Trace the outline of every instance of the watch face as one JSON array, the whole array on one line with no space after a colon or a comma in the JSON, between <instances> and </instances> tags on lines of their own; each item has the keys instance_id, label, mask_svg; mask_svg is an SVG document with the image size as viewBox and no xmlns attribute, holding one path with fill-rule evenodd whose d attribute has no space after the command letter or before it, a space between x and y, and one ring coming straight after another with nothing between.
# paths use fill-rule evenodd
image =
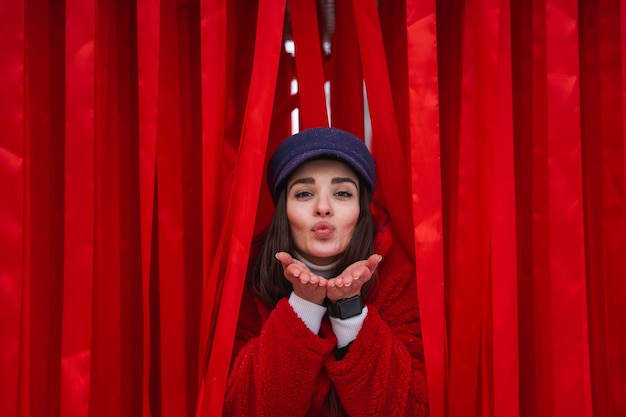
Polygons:
<instances>
[{"instance_id":1,"label":"watch face","mask_svg":"<svg viewBox=\"0 0 626 417\"><path fill-rule=\"evenodd\" d=\"M338 301L336 305L337 309L337 316L342 319L345 319L361 314L362 310L362 301L360 296L356 296L350 298Z\"/></svg>"}]
</instances>

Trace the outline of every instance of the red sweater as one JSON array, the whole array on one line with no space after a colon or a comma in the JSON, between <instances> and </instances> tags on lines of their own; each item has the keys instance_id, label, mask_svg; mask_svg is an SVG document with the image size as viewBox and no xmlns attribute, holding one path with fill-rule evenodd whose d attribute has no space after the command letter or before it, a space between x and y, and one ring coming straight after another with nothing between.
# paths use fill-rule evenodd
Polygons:
<instances>
[{"instance_id":1,"label":"red sweater","mask_svg":"<svg viewBox=\"0 0 626 417\"><path fill-rule=\"evenodd\" d=\"M390 233L384 230L376 236L375 251L384 257L378 268L378 281L367 298L368 313L359 333L343 359L337 360L334 354L336 341L327 316L323 320L319 335L312 333L291 307L285 297L272 310L246 290L243 296L231 367L224 406L224 416L274 417L325 416L324 403L332 384L348 416L428 416L427 392L414 268L403 252L393 244Z\"/></svg>"}]
</instances>

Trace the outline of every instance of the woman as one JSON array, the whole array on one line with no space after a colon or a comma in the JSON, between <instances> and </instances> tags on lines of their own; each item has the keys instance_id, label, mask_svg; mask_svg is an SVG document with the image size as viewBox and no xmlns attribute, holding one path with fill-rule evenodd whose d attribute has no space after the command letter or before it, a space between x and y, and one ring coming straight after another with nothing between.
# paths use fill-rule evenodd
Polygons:
<instances>
[{"instance_id":1,"label":"woman","mask_svg":"<svg viewBox=\"0 0 626 417\"><path fill-rule=\"evenodd\" d=\"M254 265L250 268L249 285L243 296L224 410L225 416L428 416L427 393L414 269L400 248L393 244L389 230L376 224L370 208L376 181L375 163L365 144L353 135L335 128L314 128L296 134L283 141L269 162L267 180L275 206L275 212Z\"/></svg>"}]
</instances>

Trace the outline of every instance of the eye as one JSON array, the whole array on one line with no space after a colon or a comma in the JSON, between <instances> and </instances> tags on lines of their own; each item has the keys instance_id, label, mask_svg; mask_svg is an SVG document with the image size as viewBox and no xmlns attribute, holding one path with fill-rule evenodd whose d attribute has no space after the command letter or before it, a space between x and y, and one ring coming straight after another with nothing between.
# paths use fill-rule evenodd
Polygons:
<instances>
[{"instance_id":1,"label":"eye","mask_svg":"<svg viewBox=\"0 0 626 417\"><path fill-rule=\"evenodd\" d=\"M335 193L336 196L342 198L349 198L353 196L353 193L349 191L339 191Z\"/></svg>"},{"instance_id":2,"label":"eye","mask_svg":"<svg viewBox=\"0 0 626 417\"><path fill-rule=\"evenodd\" d=\"M301 190L303 191L298 191L294 194L295 198L300 199L304 199L312 196L313 194L310 192L306 190Z\"/></svg>"}]
</instances>

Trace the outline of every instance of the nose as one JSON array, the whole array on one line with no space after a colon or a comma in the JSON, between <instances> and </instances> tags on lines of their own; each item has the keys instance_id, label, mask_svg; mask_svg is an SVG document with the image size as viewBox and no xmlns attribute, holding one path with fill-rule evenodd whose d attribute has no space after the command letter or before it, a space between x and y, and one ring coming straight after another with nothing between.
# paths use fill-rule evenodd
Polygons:
<instances>
[{"instance_id":1,"label":"nose","mask_svg":"<svg viewBox=\"0 0 626 417\"><path fill-rule=\"evenodd\" d=\"M317 199L315 207L315 215L318 216L324 217L331 216L332 214L332 208L329 199L325 196L321 196Z\"/></svg>"}]
</instances>

